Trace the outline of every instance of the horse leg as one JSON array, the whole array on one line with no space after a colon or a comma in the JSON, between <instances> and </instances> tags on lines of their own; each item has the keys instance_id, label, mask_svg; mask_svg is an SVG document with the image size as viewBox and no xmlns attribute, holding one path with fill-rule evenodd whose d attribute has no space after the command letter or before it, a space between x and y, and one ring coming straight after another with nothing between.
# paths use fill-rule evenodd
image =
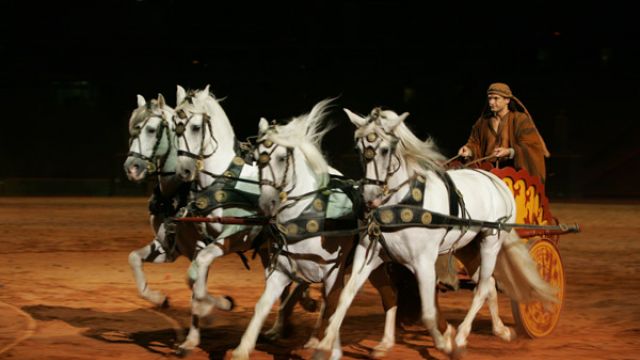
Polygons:
<instances>
[{"instance_id":1,"label":"horse leg","mask_svg":"<svg viewBox=\"0 0 640 360\"><path fill-rule=\"evenodd\" d=\"M493 287L495 292L495 282L491 280L495 267L497 255L500 250L501 243L497 235L490 235L481 241L480 247L481 261L479 271L479 277L470 308L462 323L459 326L455 341L457 348L457 352L456 356L462 354L466 348L467 342L467 338L471 330L472 324L475 317L483 305L485 301L490 295Z\"/></svg>"},{"instance_id":2,"label":"horse leg","mask_svg":"<svg viewBox=\"0 0 640 360\"><path fill-rule=\"evenodd\" d=\"M514 329L505 325L504 324L499 316L499 309L496 285L493 275L489 280L489 292L487 300L492 320L492 326L493 334L495 335L504 341L508 342L513 340L517 337L516 332Z\"/></svg>"},{"instance_id":3,"label":"horse leg","mask_svg":"<svg viewBox=\"0 0 640 360\"><path fill-rule=\"evenodd\" d=\"M168 262L173 262L176 258L171 254L167 254L167 251L160 240L164 235L163 227L160 227L158 234L152 242L141 248L133 251L129 254L128 261L134 275L139 296L149 301L157 306L167 307L169 303L166 295L158 291L149 289L143 269L143 262L161 263Z\"/></svg>"},{"instance_id":4,"label":"horse leg","mask_svg":"<svg viewBox=\"0 0 640 360\"><path fill-rule=\"evenodd\" d=\"M383 264L371 272L369 280L374 287L380 294L385 312L385 325L383 338L377 346L375 346L370 355L371 358L383 358L389 350L395 345L395 330L397 307L397 294L386 268Z\"/></svg>"},{"instance_id":5,"label":"horse leg","mask_svg":"<svg viewBox=\"0 0 640 360\"><path fill-rule=\"evenodd\" d=\"M425 254L419 260L415 269L419 288L422 306L422 319L425 326L430 333L433 339L435 347L439 350L449 355L454 351L453 337L455 330L451 325L446 324L446 331L441 332L438 320L439 309L436 304L436 280L435 262L437 255L437 249L432 249L431 254Z\"/></svg>"},{"instance_id":6,"label":"horse leg","mask_svg":"<svg viewBox=\"0 0 640 360\"><path fill-rule=\"evenodd\" d=\"M495 284L495 280L492 275L487 301L492 320L492 327L494 335L507 342L516 338L516 333L513 328L505 326L499 316L498 296ZM462 247L456 251L456 256L463 264L469 275L475 275L480 265L480 246L481 238L479 236L466 246Z\"/></svg>"},{"instance_id":7,"label":"horse leg","mask_svg":"<svg viewBox=\"0 0 640 360\"><path fill-rule=\"evenodd\" d=\"M255 306L254 314L248 326L243 335L239 345L232 353L232 359L249 359L250 353L254 350L258 335L263 324L278 296L283 292L284 288L291 283L291 279L286 275L280 271L276 270L267 278L264 292Z\"/></svg>"},{"instance_id":8,"label":"horse leg","mask_svg":"<svg viewBox=\"0 0 640 360\"><path fill-rule=\"evenodd\" d=\"M208 315L214 307L226 310L233 308L233 300L229 297L215 297L208 294L206 284L209 267L215 258L224 255L223 251L214 243L206 247L197 253L196 257L192 262L189 271L189 277L194 276L192 290L191 325L187 336L184 342L180 345L176 351L179 355L183 355L192 350L200 344L200 319Z\"/></svg>"},{"instance_id":9,"label":"horse leg","mask_svg":"<svg viewBox=\"0 0 640 360\"><path fill-rule=\"evenodd\" d=\"M319 343L314 354L314 359L324 359L328 357L338 337L340 327L349 307L357 293L364 284L373 270L383 263L379 255L381 245L375 244L368 255L366 246L361 242L356 246L351 276L341 292L336 310L329 320L329 324L326 329L324 338ZM372 257L370 262L364 256Z\"/></svg>"},{"instance_id":10,"label":"horse leg","mask_svg":"<svg viewBox=\"0 0 640 360\"><path fill-rule=\"evenodd\" d=\"M263 336L272 341L282 338L287 336L288 330L290 326L290 318L296 304L301 297L304 291L308 288L308 284L298 283L292 291L290 291L290 285L284 289L280 297L280 305L278 311L278 315L274 324L269 330L263 333Z\"/></svg>"}]
</instances>

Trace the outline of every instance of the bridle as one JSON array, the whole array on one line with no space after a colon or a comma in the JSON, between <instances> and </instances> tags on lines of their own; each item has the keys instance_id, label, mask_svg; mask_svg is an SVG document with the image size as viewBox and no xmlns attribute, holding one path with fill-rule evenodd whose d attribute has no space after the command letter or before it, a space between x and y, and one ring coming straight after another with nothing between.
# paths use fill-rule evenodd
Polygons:
<instances>
[{"instance_id":1,"label":"bridle","mask_svg":"<svg viewBox=\"0 0 640 360\"><path fill-rule=\"evenodd\" d=\"M142 160L146 162L146 167L149 174L154 174L163 167L165 161L171 149L171 142L169 139L169 130L168 123L163 114L159 115L151 113L151 115L146 118L139 126L135 126L131 131L131 135L129 139L129 149L135 140L138 140L139 152L131 151L128 152L128 156L134 157ZM155 142L150 156L142 155L142 144L139 137L143 129L151 118L160 118L160 124L156 132ZM165 155L161 159L156 159L156 155L158 148L163 136L166 132L169 149ZM146 113L150 113L148 109ZM155 163L159 160L159 164Z\"/></svg>"},{"instance_id":2,"label":"bridle","mask_svg":"<svg viewBox=\"0 0 640 360\"><path fill-rule=\"evenodd\" d=\"M378 155L378 150L383 141L379 141L375 146L371 145L366 146L365 139L370 143L373 143L381 137L375 130L363 136L358 138L362 150L359 155L364 177L361 181L363 185L376 185L382 187L382 195L383 199L380 204L386 203L391 197L391 195L398 191L404 186L408 184L418 176L416 175L409 177L404 181L392 189L389 188L388 183L389 179L400 169L401 165L400 159L396 153L396 149L399 142L399 138L393 134L386 131L382 127L379 120L381 109L376 107L371 113L368 123L375 122L390 139L389 154L397 160L398 166L392 170L392 159L389 159L384 177L382 180L381 171L374 160ZM367 178L367 167L369 163L373 163L376 179Z\"/></svg>"},{"instance_id":3,"label":"bridle","mask_svg":"<svg viewBox=\"0 0 640 360\"><path fill-rule=\"evenodd\" d=\"M259 169L259 184L273 187L279 192L280 200L284 201L288 198L290 193L296 188L295 162L295 158L293 155L293 148L289 147L286 147L285 170L281 180L279 184L275 182L276 178L275 173L271 164L271 160L273 152L282 145L276 145L270 140L262 140L257 143L257 146L263 145L267 150L260 153L257 160L257 164ZM285 190L288 175L291 168L293 168L292 183L291 189ZM265 179L264 178L263 172L267 168L271 174L273 180Z\"/></svg>"},{"instance_id":4,"label":"bridle","mask_svg":"<svg viewBox=\"0 0 640 360\"><path fill-rule=\"evenodd\" d=\"M365 177L361 180L364 185L375 185L383 187L384 191L388 192L388 186L387 184L390 177L400 169L400 161L395 152L399 139L393 135L388 133L386 134L391 137L389 149L390 154L397 159L398 166L393 170L391 158L388 163L384 179L382 179L381 170L378 165L374 160L378 155L378 151L382 141L378 142L375 146L369 145L365 147L365 138L370 143L375 142L380 137L375 131L369 133L365 136L360 137L358 141L359 141L363 150L360 153L360 161L363 171ZM371 163L373 163L376 178L373 179L366 177L367 166Z\"/></svg>"},{"instance_id":5,"label":"bridle","mask_svg":"<svg viewBox=\"0 0 640 360\"><path fill-rule=\"evenodd\" d=\"M177 151L177 155L195 159L197 171L203 171L204 167L203 160L213 155L218 150L218 142L214 135L210 122L210 116L206 113L191 113L188 117L184 110L180 109L176 113L173 118L175 126L176 142L177 140L178 145L181 138L184 142L187 151L179 149ZM189 123L195 115L201 115L203 122L202 126L205 128L202 132L202 137L200 143L200 149L198 154L192 152L187 139L184 134ZM215 145L212 151L208 154L204 154L204 143L207 130L208 130L210 136ZM181 119L187 119L183 122L176 122L176 116Z\"/></svg>"}]
</instances>

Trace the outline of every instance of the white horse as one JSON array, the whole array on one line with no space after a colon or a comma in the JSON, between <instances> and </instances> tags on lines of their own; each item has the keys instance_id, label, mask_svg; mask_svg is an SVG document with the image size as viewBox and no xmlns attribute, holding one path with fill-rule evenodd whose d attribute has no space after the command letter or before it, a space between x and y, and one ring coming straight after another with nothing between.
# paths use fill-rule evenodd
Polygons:
<instances>
[{"instance_id":1,"label":"white horse","mask_svg":"<svg viewBox=\"0 0 640 360\"><path fill-rule=\"evenodd\" d=\"M329 129L324 126L329 100L318 102L309 114L292 119L287 125L270 126L264 118L260 120L258 146L256 150L261 182L260 206L266 214L276 218L277 225L284 235L280 243L271 243L274 254L271 272L267 270L265 289L255 307L255 311L238 347L233 352L233 359L248 359L255 346L257 335L276 299L291 282L322 283L324 303L323 320L333 313L350 257L359 233L354 207L346 192L347 187L329 184L330 175L340 175L336 170L329 167L321 152L320 145L321 139ZM372 353L374 357L382 357L395 344L395 333L396 298L384 268L381 267L372 273L371 282L381 294L386 314L385 336ZM339 359L342 354L340 341L336 338L332 345L331 359ZM318 340L312 338L305 347L314 347ZM350 219L344 226L337 226L338 222Z\"/></svg>"},{"instance_id":2,"label":"white horse","mask_svg":"<svg viewBox=\"0 0 640 360\"><path fill-rule=\"evenodd\" d=\"M158 175L158 185L150 199L150 222L156 237L150 244L129 253L129 263L132 269L139 295L157 306L168 307L170 302L164 293L149 288L142 266L143 262L162 263L172 262L182 255L190 259L194 256L198 241L202 238L192 223L182 223L174 224L167 220L175 214L179 208L186 205L190 184L182 181L175 173L177 154L173 120L174 110L167 105L162 94L148 103L138 94L138 107L133 111L129 121L130 143L129 155L124 164L125 171L131 181L141 182L151 175ZM231 297L209 297L209 301L224 310L230 310L233 304Z\"/></svg>"},{"instance_id":3,"label":"white horse","mask_svg":"<svg viewBox=\"0 0 640 360\"><path fill-rule=\"evenodd\" d=\"M178 85L175 123L176 141L178 152L176 172L184 181L195 181L199 189L194 195L194 200L188 208L189 213L210 218L223 216L250 217L258 214L258 168L251 163L246 163L242 155L232 127L225 112L213 95L209 91L209 86L202 90L187 93L182 87ZM200 332L198 328L198 318L205 316L217 305L211 302L211 297L207 292L206 282L210 265L216 258L233 253L240 253L260 246L262 226L226 225L219 223L202 223L197 226L202 237L197 254L190 267L188 274L193 289L192 306L192 323L186 339L179 347L179 352L188 352L200 344ZM308 287L299 285L291 294L283 293L278 320L266 335L272 339L280 336L298 299Z\"/></svg>"},{"instance_id":4,"label":"white horse","mask_svg":"<svg viewBox=\"0 0 640 360\"><path fill-rule=\"evenodd\" d=\"M476 226L447 226L440 214L449 215L450 209L448 187L454 187L445 181L444 170L440 165L444 159L430 139L424 142L419 140L404 123L408 113L399 116L392 111L376 109L366 118L345 110L350 119L357 127L355 137L365 170L364 198L374 209L370 221L370 231L362 238L355 251L353 272L340 297L338 306L327 328L325 337L317 347L316 357L321 358L327 355L339 333L339 328L354 297L371 271L385 261L394 260L404 265L416 274L422 305L422 319L433 338L436 348L450 355L460 355L466 346L473 319L488 297L495 297L494 269L500 287L515 301L526 302L536 299L551 302L557 301L554 289L541 278L525 246L514 230L508 231ZM444 334L438 329L435 301L436 277L434 266L437 256L467 245L479 234L482 238L480 245L481 262L477 283L470 309L453 339L454 331L449 324ZM446 171L464 201L462 209L471 219L495 222L515 222L516 208L512 194L501 180L489 172L473 170ZM409 197L420 202L416 207L397 206ZM425 184L421 188L410 185L416 179ZM397 231L384 231L395 226ZM493 310L497 314L497 301ZM377 236L381 228L382 234Z\"/></svg>"}]
</instances>

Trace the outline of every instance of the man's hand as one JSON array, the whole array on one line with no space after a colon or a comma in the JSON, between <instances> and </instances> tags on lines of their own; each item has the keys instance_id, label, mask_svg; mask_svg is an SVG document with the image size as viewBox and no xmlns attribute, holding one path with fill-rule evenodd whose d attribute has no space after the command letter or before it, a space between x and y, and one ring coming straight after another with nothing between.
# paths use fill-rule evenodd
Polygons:
<instances>
[{"instance_id":1,"label":"man's hand","mask_svg":"<svg viewBox=\"0 0 640 360\"><path fill-rule=\"evenodd\" d=\"M472 152L471 151L467 146L464 146L460 148L458 154L459 155L466 158L472 156Z\"/></svg>"},{"instance_id":2,"label":"man's hand","mask_svg":"<svg viewBox=\"0 0 640 360\"><path fill-rule=\"evenodd\" d=\"M510 149L508 148L499 147L494 149L493 156L498 157L496 158L510 157L511 153Z\"/></svg>"}]
</instances>

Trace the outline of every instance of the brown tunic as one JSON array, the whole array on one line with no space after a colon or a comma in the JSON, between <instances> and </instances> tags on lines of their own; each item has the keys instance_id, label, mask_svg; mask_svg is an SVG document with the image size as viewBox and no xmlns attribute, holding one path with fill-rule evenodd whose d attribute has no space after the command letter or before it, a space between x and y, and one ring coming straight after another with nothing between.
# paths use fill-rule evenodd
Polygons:
<instances>
[{"instance_id":1,"label":"brown tunic","mask_svg":"<svg viewBox=\"0 0 640 360\"><path fill-rule=\"evenodd\" d=\"M524 168L532 175L540 177L544 184L546 173L545 162L546 148L532 120L525 113L510 111L502 118L496 132L491 126L491 117L480 117L473 126L469 139L466 145L472 152L472 159L476 159L491 155L496 147L513 148L515 152L513 161L516 169Z\"/></svg>"}]
</instances>

